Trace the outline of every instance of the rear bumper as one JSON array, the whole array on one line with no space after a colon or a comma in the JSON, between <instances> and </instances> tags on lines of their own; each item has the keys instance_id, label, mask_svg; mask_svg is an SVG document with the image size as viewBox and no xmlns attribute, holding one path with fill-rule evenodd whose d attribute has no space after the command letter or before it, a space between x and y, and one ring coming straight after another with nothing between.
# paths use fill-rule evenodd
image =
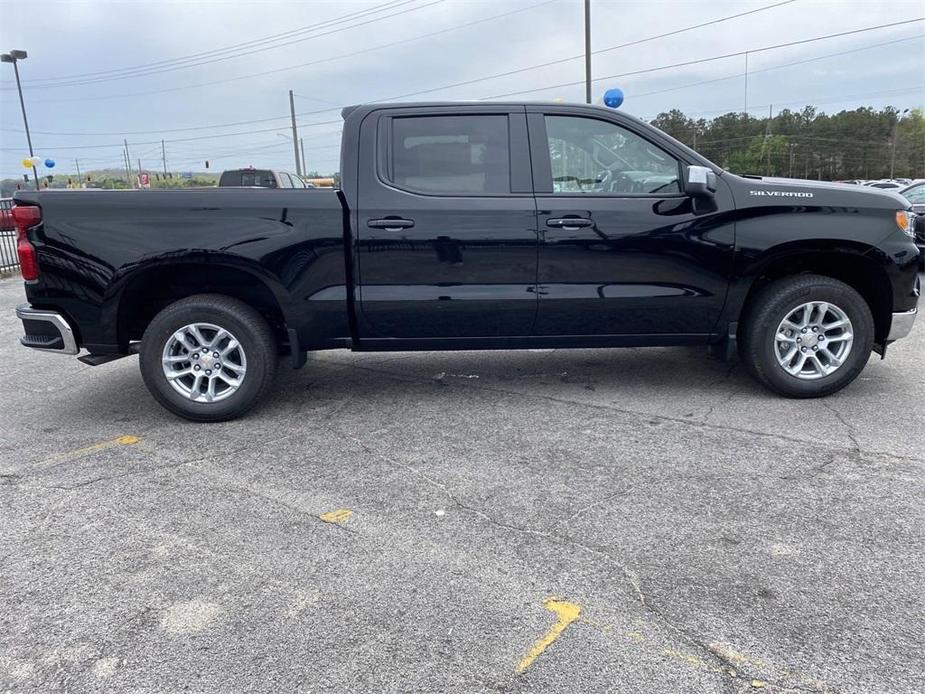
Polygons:
<instances>
[{"instance_id":1,"label":"rear bumper","mask_svg":"<svg viewBox=\"0 0 925 694\"><path fill-rule=\"evenodd\" d=\"M80 351L74 331L65 318L55 311L34 309L27 304L16 307L16 315L23 322L24 334L19 340L23 346L42 351L71 355L76 355Z\"/></svg>"}]
</instances>

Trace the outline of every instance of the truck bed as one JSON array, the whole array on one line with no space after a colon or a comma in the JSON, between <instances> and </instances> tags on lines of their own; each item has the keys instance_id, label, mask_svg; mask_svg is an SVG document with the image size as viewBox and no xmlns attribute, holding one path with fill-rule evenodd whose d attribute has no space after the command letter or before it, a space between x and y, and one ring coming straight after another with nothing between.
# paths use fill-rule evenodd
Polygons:
<instances>
[{"instance_id":1,"label":"truck bed","mask_svg":"<svg viewBox=\"0 0 925 694\"><path fill-rule=\"evenodd\" d=\"M203 268L226 266L254 275L270 289L286 314L293 300L319 300L326 335L305 335L306 344L349 333L345 300L344 213L339 190L278 190L239 188L214 188L185 190L20 192L17 201L40 203L44 223L34 239L43 270L39 283L27 285L27 296L33 307L55 306L82 328L81 344L97 353L122 351L131 340L139 339L142 323L118 315L119 298L137 284L170 283L199 278L200 291L219 291L221 282L239 282L233 276L206 278Z\"/></svg>"}]
</instances>

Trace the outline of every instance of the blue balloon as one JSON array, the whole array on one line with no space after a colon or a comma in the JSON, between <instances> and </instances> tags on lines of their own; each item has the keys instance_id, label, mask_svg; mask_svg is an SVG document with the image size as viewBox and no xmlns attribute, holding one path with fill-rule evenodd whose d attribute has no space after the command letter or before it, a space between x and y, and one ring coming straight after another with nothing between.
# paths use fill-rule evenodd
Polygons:
<instances>
[{"instance_id":1,"label":"blue balloon","mask_svg":"<svg viewBox=\"0 0 925 694\"><path fill-rule=\"evenodd\" d=\"M603 101L606 106L612 108L619 108L622 104L624 100L624 94L622 90L618 88L607 89L604 95Z\"/></svg>"},{"instance_id":2,"label":"blue balloon","mask_svg":"<svg viewBox=\"0 0 925 694\"><path fill-rule=\"evenodd\" d=\"M44 161L44 166L47 168L53 168L55 165L55 161L49 158Z\"/></svg>"}]
</instances>

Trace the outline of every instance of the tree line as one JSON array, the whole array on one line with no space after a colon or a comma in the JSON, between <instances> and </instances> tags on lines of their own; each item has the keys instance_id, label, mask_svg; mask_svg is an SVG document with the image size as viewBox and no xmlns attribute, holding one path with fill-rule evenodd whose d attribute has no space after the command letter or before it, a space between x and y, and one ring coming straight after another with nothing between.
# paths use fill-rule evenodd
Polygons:
<instances>
[{"instance_id":1,"label":"tree line","mask_svg":"<svg viewBox=\"0 0 925 694\"><path fill-rule=\"evenodd\" d=\"M695 119L676 109L658 114L652 124L693 148L717 164L736 173L827 180L874 179L899 177L910 178L925 178L925 111L917 109L900 110L894 107L879 109L863 107L830 115L818 111L811 105L798 111L782 110L768 119L740 113L728 113L712 119ZM67 180L101 188L126 188L132 186L121 169L91 172L89 185L85 176L57 175L49 185L54 188L67 187ZM151 173L151 188L164 188L215 185L217 178L214 174L198 173L188 179ZM10 196L18 187L31 188L33 184L14 179L0 180L0 197ZM318 177L317 172L311 172L308 177Z\"/></svg>"},{"instance_id":2,"label":"tree line","mask_svg":"<svg viewBox=\"0 0 925 694\"><path fill-rule=\"evenodd\" d=\"M675 109L657 115L652 124L696 150L717 164L735 173L827 180L898 178L925 178L925 112L921 109L874 108L864 107L829 115L808 106L799 111L783 110L767 119L740 113L728 113L712 119L694 119Z\"/></svg>"}]
</instances>

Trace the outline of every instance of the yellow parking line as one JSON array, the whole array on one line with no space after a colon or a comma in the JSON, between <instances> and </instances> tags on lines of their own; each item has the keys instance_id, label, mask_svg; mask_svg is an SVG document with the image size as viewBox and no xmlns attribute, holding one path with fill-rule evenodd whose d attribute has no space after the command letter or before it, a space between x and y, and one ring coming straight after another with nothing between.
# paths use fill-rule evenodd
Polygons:
<instances>
[{"instance_id":1,"label":"yellow parking line","mask_svg":"<svg viewBox=\"0 0 925 694\"><path fill-rule=\"evenodd\" d=\"M89 446L73 450L52 458L47 461L43 461L42 465L49 462L60 462L64 460L74 459L103 450L123 445L132 445L136 444L140 441L139 437L132 435L124 435L116 438L93 444Z\"/></svg>"},{"instance_id":2,"label":"yellow parking line","mask_svg":"<svg viewBox=\"0 0 925 694\"><path fill-rule=\"evenodd\" d=\"M140 443L140 437L133 435L123 435L118 437L56 455L33 464L5 470L9 473L16 473L28 469L32 470L50 467L65 462L76 460L100 451L120 446L133 445Z\"/></svg>"},{"instance_id":3,"label":"yellow parking line","mask_svg":"<svg viewBox=\"0 0 925 694\"><path fill-rule=\"evenodd\" d=\"M342 525L354 514L351 510L344 508L320 514L318 518L324 522L338 525Z\"/></svg>"},{"instance_id":4,"label":"yellow parking line","mask_svg":"<svg viewBox=\"0 0 925 694\"><path fill-rule=\"evenodd\" d=\"M544 606L558 616L557 622L543 637L536 641L529 651L518 664L516 669L517 673L523 673L562 633L569 625L579 617L581 609L577 604L553 598L549 598L544 601Z\"/></svg>"}]
</instances>

